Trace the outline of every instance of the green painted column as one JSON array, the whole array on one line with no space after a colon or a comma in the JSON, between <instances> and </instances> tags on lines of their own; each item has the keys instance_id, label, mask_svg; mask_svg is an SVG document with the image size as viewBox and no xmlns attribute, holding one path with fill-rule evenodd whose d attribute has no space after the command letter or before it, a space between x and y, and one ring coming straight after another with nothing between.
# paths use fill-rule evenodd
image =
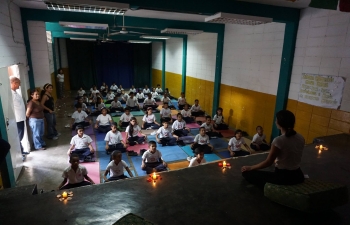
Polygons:
<instances>
[{"instance_id":1,"label":"green painted column","mask_svg":"<svg viewBox=\"0 0 350 225\"><path fill-rule=\"evenodd\" d=\"M57 39L52 37L52 45L51 43L52 47L53 61L54 68L55 80L57 75L58 70L56 62L56 52L55 45L55 41L59 41ZM57 87L56 89L58 89Z\"/></svg>"},{"instance_id":2,"label":"green painted column","mask_svg":"<svg viewBox=\"0 0 350 225\"><path fill-rule=\"evenodd\" d=\"M165 71L166 67L165 69L166 61L166 41L163 41L162 44L162 89L165 90Z\"/></svg>"},{"instance_id":3,"label":"green painted column","mask_svg":"<svg viewBox=\"0 0 350 225\"><path fill-rule=\"evenodd\" d=\"M217 37L217 45L216 58L215 71L214 88L213 105L212 114L213 116L216 112L216 109L219 107L220 93L221 78L222 68L223 48L224 44L224 36L225 28L223 25L219 31L218 30Z\"/></svg>"},{"instance_id":4,"label":"green painted column","mask_svg":"<svg viewBox=\"0 0 350 225\"><path fill-rule=\"evenodd\" d=\"M182 65L182 92L185 92L186 90L186 77L187 61L187 41L188 39L186 35L184 38L183 36L183 48Z\"/></svg>"},{"instance_id":5,"label":"green painted column","mask_svg":"<svg viewBox=\"0 0 350 225\"><path fill-rule=\"evenodd\" d=\"M152 62L152 58L153 60L152 55L152 47L153 43L151 43L150 46L150 78L149 76L150 80L150 86L148 87L152 87L153 77Z\"/></svg>"},{"instance_id":6,"label":"green painted column","mask_svg":"<svg viewBox=\"0 0 350 225\"><path fill-rule=\"evenodd\" d=\"M296 39L297 35L298 27L298 22L287 22L285 26L284 42L283 46L280 71L278 86L276 100L275 112L273 121L275 121L275 114L279 111L286 108L288 99L290 83L292 73L292 69L294 57ZM271 140L280 135L280 133L275 124L273 123L273 127L272 131Z\"/></svg>"},{"instance_id":7,"label":"green painted column","mask_svg":"<svg viewBox=\"0 0 350 225\"><path fill-rule=\"evenodd\" d=\"M31 51L29 37L28 31L27 20L26 18L22 17L22 25L24 41L26 49L28 65L29 67L28 75L29 79L30 89L35 89L34 77L33 70L31 55Z\"/></svg>"}]
</instances>

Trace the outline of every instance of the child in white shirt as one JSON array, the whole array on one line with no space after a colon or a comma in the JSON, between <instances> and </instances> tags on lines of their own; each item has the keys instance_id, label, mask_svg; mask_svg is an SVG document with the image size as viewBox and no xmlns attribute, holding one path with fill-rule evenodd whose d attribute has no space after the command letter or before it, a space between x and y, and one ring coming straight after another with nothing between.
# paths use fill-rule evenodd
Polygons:
<instances>
[{"instance_id":1,"label":"child in white shirt","mask_svg":"<svg viewBox=\"0 0 350 225\"><path fill-rule=\"evenodd\" d=\"M149 93L147 98L144 100L143 109L145 110L150 107L153 109L156 109L158 106L156 102L152 97L153 96Z\"/></svg>"},{"instance_id":2,"label":"child in white shirt","mask_svg":"<svg viewBox=\"0 0 350 225\"><path fill-rule=\"evenodd\" d=\"M191 109L192 113L192 116L197 117L205 115L205 112L201 110L201 108L199 104L199 100L197 99L195 99L195 103L196 104L192 105Z\"/></svg>"},{"instance_id":3,"label":"child in white shirt","mask_svg":"<svg viewBox=\"0 0 350 225\"><path fill-rule=\"evenodd\" d=\"M171 102L170 98L169 98L167 93L164 93L164 95L161 99L161 102L162 100L163 104L166 103L168 103L169 107L169 108L174 109L176 108L171 104Z\"/></svg>"},{"instance_id":4,"label":"child in white shirt","mask_svg":"<svg viewBox=\"0 0 350 225\"><path fill-rule=\"evenodd\" d=\"M134 86L133 84L132 86L129 91L129 92L133 92L135 95L137 92L137 91L135 87Z\"/></svg>"},{"instance_id":5,"label":"child in white shirt","mask_svg":"<svg viewBox=\"0 0 350 225\"><path fill-rule=\"evenodd\" d=\"M83 96L85 93L85 92L82 87L78 90L77 94L78 92L78 98Z\"/></svg>"},{"instance_id":6,"label":"child in white shirt","mask_svg":"<svg viewBox=\"0 0 350 225\"><path fill-rule=\"evenodd\" d=\"M106 143L105 150L106 148L106 153L109 154L113 151L116 150L118 150L122 152L126 152L126 143L122 140L122 136L120 132L118 131L117 126L115 123L112 123L111 126L111 130L108 132L107 133L104 140Z\"/></svg>"},{"instance_id":7,"label":"child in white shirt","mask_svg":"<svg viewBox=\"0 0 350 225\"><path fill-rule=\"evenodd\" d=\"M90 114L90 110L89 109L86 105L83 100L83 97L80 97L78 100L77 104L75 106L76 109L78 104L81 104L82 110L83 111L87 113L89 115Z\"/></svg>"},{"instance_id":8,"label":"child in white shirt","mask_svg":"<svg viewBox=\"0 0 350 225\"><path fill-rule=\"evenodd\" d=\"M125 104L129 97L130 96L123 91L125 90L123 90L120 95L120 102L124 104Z\"/></svg>"},{"instance_id":9,"label":"child in white shirt","mask_svg":"<svg viewBox=\"0 0 350 225\"><path fill-rule=\"evenodd\" d=\"M114 82L110 87L110 90L115 91L119 88L118 87Z\"/></svg>"},{"instance_id":10,"label":"child in white shirt","mask_svg":"<svg viewBox=\"0 0 350 225\"><path fill-rule=\"evenodd\" d=\"M82 111L82 105L79 103L75 105L77 110L72 114L71 118L71 124L70 126L72 130L75 130L78 125L81 125L83 127L91 126L89 125L93 122L90 120L89 120L87 113L84 111Z\"/></svg>"},{"instance_id":11,"label":"child in white shirt","mask_svg":"<svg viewBox=\"0 0 350 225\"><path fill-rule=\"evenodd\" d=\"M187 136L190 131L190 129L188 128L186 128L186 123L183 119L181 113L178 113L177 116L177 120L175 120L172 126L173 132L173 134L179 137L186 136Z\"/></svg>"},{"instance_id":12,"label":"child in white shirt","mask_svg":"<svg viewBox=\"0 0 350 225\"><path fill-rule=\"evenodd\" d=\"M222 114L223 110L223 109L219 107L216 111L216 113L213 118L214 124L215 129L218 130L226 130L228 129L228 125L224 123L224 118Z\"/></svg>"},{"instance_id":13,"label":"child in white shirt","mask_svg":"<svg viewBox=\"0 0 350 225\"><path fill-rule=\"evenodd\" d=\"M195 121L193 117L192 118L192 113L190 108L189 110L189 106L190 105L186 104L185 105L181 112L182 115L184 120L185 120L186 123L194 123Z\"/></svg>"},{"instance_id":14,"label":"child in white shirt","mask_svg":"<svg viewBox=\"0 0 350 225\"><path fill-rule=\"evenodd\" d=\"M162 144L162 146L171 146L176 145L176 142L178 138L176 135L172 135L172 130L169 126L169 122L165 121L163 121L163 126L159 128L157 132L156 133L156 139L158 143Z\"/></svg>"},{"instance_id":15,"label":"child in white shirt","mask_svg":"<svg viewBox=\"0 0 350 225\"><path fill-rule=\"evenodd\" d=\"M183 92L181 92L181 95L178 99L178 106L179 110L183 110L185 105L187 104L186 98L185 97L185 93Z\"/></svg>"},{"instance_id":16,"label":"child in white shirt","mask_svg":"<svg viewBox=\"0 0 350 225\"><path fill-rule=\"evenodd\" d=\"M144 143L147 139L146 135L145 135L141 132L141 128L137 125L137 121L135 117L132 117L129 123L129 126L127 126L126 131L126 138L127 142L130 146L134 146L135 144L139 144Z\"/></svg>"},{"instance_id":17,"label":"child in white shirt","mask_svg":"<svg viewBox=\"0 0 350 225\"><path fill-rule=\"evenodd\" d=\"M130 96L127 100L126 102L126 106L130 108L131 111L138 111L140 110L139 106L138 101L134 96L134 95L131 91Z\"/></svg>"},{"instance_id":18,"label":"child in white shirt","mask_svg":"<svg viewBox=\"0 0 350 225\"><path fill-rule=\"evenodd\" d=\"M154 90L159 94L163 94L163 91L161 87L160 88L160 84L157 84L157 88Z\"/></svg>"},{"instance_id":19,"label":"child in white shirt","mask_svg":"<svg viewBox=\"0 0 350 225\"><path fill-rule=\"evenodd\" d=\"M111 112L121 111L122 113L124 110L124 109L120 101L118 101L118 97L115 96L114 99L115 100L111 102L110 111Z\"/></svg>"},{"instance_id":20,"label":"child in white shirt","mask_svg":"<svg viewBox=\"0 0 350 225\"><path fill-rule=\"evenodd\" d=\"M162 155L160 151L156 149L156 142L154 141L150 141L149 144L149 149L143 153L145 154L142 155L142 163L141 168L149 174L155 171L156 172L166 171L167 170L166 168L167 164L166 163L162 157Z\"/></svg>"},{"instance_id":21,"label":"child in white shirt","mask_svg":"<svg viewBox=\"0 0 350 225\"><path fill-rule=\"evenodd\" d=\"M160 125L156 120L156 118L151 107L148 107L147 109L146 116L145 114L142 120L143 121L142 125L142 129L148 129L146 130L153 129L157 129L161 126Z\"/></svg>"},{"instance_id":22,"label":"child in white shirt","mask_svg":"<svg viewBox=\"0 0 350 225\"><path fill-rule=\"evenodd\" d=\"M151 93L152 95L152 97L156 102L160 101L159 95L155 90L155 88L153 88Z\"/></svg>"},{"instance_id":23,"label":"child in white shirt","mask_svg":"<svg viewBox=\"0 0 350 225\"><path fill-rule=\"evenodd\" d=\"M162 124L165 120L166 121L170 123L174 122L173 121L172 117L171 110L172 109L168 108L168 104L167 102L163 103L163 107L160 112L160 119Z\"/></svg>"},{"instance_id":24,"label":"child in white shirt","mask_svg":"<svg viewBox=\"0 0 350 225\"><path fill-rule=\"evenodd\" d=\"M252 143L250 144L250 148L256 151L260 150L265 151L270 149L270 147L267 143L265 139L266 139L266 137L263 133L263 129L262 126L257 126L256 129L257 133L253 136Z\"/></svg>"},{"instance_id":25,"label":"child in white shirt","mask_svg":"<svg viewBox=\"0 0 350 225\"><path fill-rule=\"evenodd\" d=\"M76 126L77 135L73 136L70 143L71 145L69 149L68 150L67 154L70 155L73 153L77 154L80 162L89 161L91 161L91 157L94 153L95 151L92 145L91 146L92 140L89 135L84 134L84 127L80 126Z\"/></svg>"},{"instance_id":26,"label":"child in white shirt","mask_svg":"<svg viewBox=\"0 0 350 225\"><path fill-rule=\"evenodd\" d=\"M111 157L112 160L111 161L107 166L106 170L104 174L104 178L105 182L113 181L123 179L128 178L128 177L124 175L124 168L128 173L130 177L133 177L133 175L128 166L124 160L122 160L122 156L121 152L116 150L112 152ZM108 179L107 176L109 172L110 176Z\"/></svg>"},{"instance_id":27,"label":"child in white shirt","mask_svg":"<svg viewBox=\"0 0 350 225\"><path fill-rule=\"evenodd\" d=\"M201 125L201 127L205 128L206 134L210 137L208 138L219 137L224 137L220 134L222 133L217 132L214 128L212 123L211 118L210 116L206 116L206 122Z\"/></svg>"},{"instance_id":28,"label":"child in white shirt","mask_svg":"<svg viewBox=\"0 0 350 225\"><path fill-rule=\"evenodd\" d=\"M231 138L228 144L228 149L232 157L236 157L249 155L251 154L251 150L247 144L245 142L243 137L242 139L242 131L238 129L235 133L235 137ZM247 151L243 150L241 147L243 145L249 150Z\"/></svg>"},{"instance_id":29,"label":"child in white shirt","mask_svg":"<svg viewBox=\"0 0 350 225\"><path fill-rule=\"evenodd\" d=\"M124 112L121 116L119 121L119 125L120 127L124 127L124 128L128 126L130 122L131 118L133 118L133 116L130 112L130 109L127 107L126 107Z\"/></svg>"},{"instance_id":30,"label":"child in white shirt","mask_svg":"<svg viewBox=\"0 0 350 225\"><path fill-rule=\"evenodd\" d=\"M147 85L146 84L144 90L143 88L143 93L144 95L148 95L150 92L151 94L151 92Z\"/></svg>"},{"instance_id":31,"label":"child in white shirt","mask_svg":"<svg viewBox=\"0 0 350 225\"><path fill-rule=\"evenodd\" d=\"M111 90L107 93L106 97L107 101L104 103L109 104L114 100L115 95L113 94Z\"/></svg>"},{"instance_id":32,"label":"child in white shirt","mask_svg":"<svg viewBox=\"0 0 350 225\"><path fill-rule=\"evenodd\" d=\"M105 106L105 105L102 98L101 97L97 97L97 100L95 106L95 108L96 110L90 114L93 116L97 116L101 114L101 109L106 107Z\"/></svg>"},{"instance_id":33,"label":"child in white shirt","mask_svg":"<svg viewBox=\"0 0 350 225\"><path fill-rule=\"evenodd\" d=\"M191 144L191 148L193 151L193 153L196 148L202 148L205 154L208 154L212 153L213 149L213 147L210 143L209 141L209 137L210 136L206 135L205 130L202 126L199 130L199 134L196 135L193 144Z\"/></svg>"},{"instance_id":34,"label":"child in white shirt","mask_svg":"<svg viewBox=\"0 0 350 225\"><path fill-rule=\"evenodd\" d=\"M102 108L101 113L97 118L96 120L95 129L97 129L99 133L106 133L111 130L110 125L114 122L109 114L107 114L107 110L106 108Z\"/></svg>"},{"instance_id":35,"label":"child in white shirt","mask_svg":"<svg viewBox=\"0 0 350 225\"><path fill-rule=\"evenodd\" d=\"M140 89L139 91L136 95L136 98L140 104L141 103L143 102L145 98L144 93L140 92L142 91Z\"/></svg>"},{"instance_id":36,"label":"child in white shirt","mask_svg":"<svg viewBox=\"0 0 350 225\"><path fill-rule=\"evenodd\" d=\"M196 148L194 152L195 153L195 157L193 157L190 161L190 163L188 167L193 167L206 163L206 161L204 157L204 150L201 148Z\"/></svg>"}]
</instances>

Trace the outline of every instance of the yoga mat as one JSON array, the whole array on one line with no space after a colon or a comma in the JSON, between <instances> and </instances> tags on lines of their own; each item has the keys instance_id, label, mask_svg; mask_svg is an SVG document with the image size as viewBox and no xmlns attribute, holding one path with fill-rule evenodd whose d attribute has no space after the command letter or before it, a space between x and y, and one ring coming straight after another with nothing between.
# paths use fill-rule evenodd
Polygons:
<instances>
[{"instance_id":1,"label":"yoga mat","mask_svg":"<svg viewBox=\"0 0 350 225\"><path fill-rule=\"evenodd\" d=\"M204 154L204 159L205 157L206 162L210 162L222 159L220 157L214 153L210 154Z\"/></svg>"},{"instance_id":2,"label":"yoga mat","mask_svg":"<svg viewBox=\"0 0 350 225\"><path fill-rule=\"evenodd\" d=\"M205 122L206 120L207 119L203 116L199 116L201 117L196 117L195 120L198 121Z\"/></svg>"},{"instance_id":3,"label":"yoga mat","mask_svg":"<svg viewBox=\"0 0 350 225\"><path fill-rule=\"evenodd\" d=\"M110 113L111 117L119 117L124 113L122 112L113 112L115 113Z\"/></svg>"},{"instance_id":4,"label":"yoga mat","mask_svg":"<svg viewBox=\"0 0 350 225\"><path fill-rule=\"evenodd\" d=\"M106 135L106 133L100 133L96 131L95 133L96 141L104 141L104 139Z\"/></svg>"},{"instance_id":5,"label":"yoga mat","mask_svg":"<svg viewBox=\"0 0 350 225\"><path fill-rule=\"evenodd\" d=\"M199 135L199 128L193 128L195 129L191 129L190 133L194 135L195 137L198 133Z\"/></svg>"},{"instance_id":6,"label":"yoga mat","mask_svg":"<svg viewBox=\"0 0 350 225\"><path fill-rule=\"evenodd\" d=\"M194 137L192 136L186 136L178 138L181 140L186 144L190 144L194 142Z\"/></svg>"},{"instance_id":7,"label":"yoga mat","mask_svg":"<svg viewBox=\"0 0 350 225\"><path fill-rule=\"evenodd\" d=\"M127 147L127 151L133 151L138 153L139 154L140 154L140 150L142 149L146 149L147 150L149 148L148 143L144 143L146 144L140 144L132 146ZM131 156L129 157L133 157L135 156Z\"/></svg>"},{"instance_id":8,"label":"yoga mat","mask_svg":"<svg viewBox=\"0 0 350 225\"><path fill-rule=\"evenodd\" d=\"M90 126L84 129L84 133L87 135L92 136L90 135L94 135L94 132L92 126L94 125L90 125ZM72 136L75 136L77 134L76 131L77 130L72 130ZM71 129L70 127L69 129Z\"/></svg>"},{"instance_id":9,"label":"yoga mat","mask_svg":"<svg viewBox=\"0 0 350 225\"><path fill-rule=\"evenodd\" d=\"M176 170L184 168L187 168L189 166L189 162L187 160L185 161L170 163L166 166L171 170Z\"/></svg>"},{"instance_id":10,"label":"yoga mat","mask_svg":"<svg viewBox=\"0 0 350 225\"><path fill-rule=\"evenodd\" d=\"M143 111L139 110L140 111L131 111L131 114L134 116L143 116L145 113Z\"/></svg>"},{"instance_id":11,"label":"yoga mat","mask_svg":"<svg viewBox=\"0 0 350 225\"><path fill-rule=\"evenodd\" d=\"M100 169L99 162L86 162L88 163L83 163L82 166L86 167L87 171L88 171L88 175L95 183L96 184L100 184Z\"/></svg>"},{"instance_id":12,"label":"yoga mat","mask_svg":"<svg viewBox=\"0 0 350 225\"><path fill-rule=\"evenodd\" d=\"M178 146L166 146L164 147L157 147L157 148L162 154L163 159L167 162L175 161L184 160L187 158L187 154Z\"/></svg>"},{"instance_id":13,"label":"yoga mat","mask_svg":"<svg viewBox=\"0 0 350 225\"><path fill-rule=\"evenodd\" d=\"M187 123L186 126L187 127L191 129L194 128L198 128L201 126L196 123Z\"/></svg>"},{"instance_id":14,"label":"yoga mat","mask_svg":"<svg viewBox=\"0 0 350 225\"><path fill-rule=\"evenodd\" d=\"M233 130L218 130L218 132L219 132L224 136L222 137L229 138L234 137L235 133Z\"/></svg>"},{"instance_id":15,"label":"yoga mat","mask_svg":"<svg viewBox=\"0 0 350 225\"><path fill-rule=\"evenodd\" d=\"M191 145L185 145L187 146L183 146L181 147L184 152L189 156L193 156L194 155L193 151L190 146Z\"/></svg>"},{"instance_id":16,"label":"yoga mat","mask_svg":"<svg viewBox=\"0 0 350 225\"><path fill-rule=\"evenodd\" d=\"M140 156L133 156L135 157L131 157L131 160L134 166L134 170L135 170L138 176L146 176L147 174L145 170L144 172L141 168L142 161L142 157Z\"/></svg>"},{"instance_id":17,"label":"yoga mat","mask_svg":"<svg viewBox=\"0 0 350 225\"><path fill-rule=\"evenodd\" d=\"M112 117L112 119L115 123L119 124L120 118L121 117Z\"/></svg>"},{"instance_id":18,"label":"yoga mat","mask_svg":"<svg viewBox=\"0 0 350 225\"><path fill-rule=\"evenodd\" d=\"M218 150L216 149L223 149L228 147L228 143L227 141L220 138L216 138L218 139L210 139L210 143L214 148L214 149Z\"/></svg>"},{"instance_id":19,"label":"yoga mat","mask_svg":"<svg viewBox=\"0 0 350 225\"><path fill-rule=\"evenodd\" d=\"M156 118L156 120L159 124L160 122L160 113L158 112L153 114L155 115Z\"/></svg>"},{"instance_id":20,"label":"yoga mat","mask_svg":"<svg viewBox=\"0 0 350 225\"><path fill-rule=\"evenodd\" d=\"M218 152L218 154L224 158L231 158L230 153L228 150L226 151Z\"/></svg>"},{"instance_id":21,"label":"yoga mat","mask_svg":"<svg viewBox=\"0 0 350 225\"><path fill-rule=\"evenodd\" d=\"M105 104L106 109L107 108L110 108L111 104Z\"/></svg>"},{"instance_id":22,"label":"yoga mat","mask_svg":"<svg viewBox=\"0 0 350 225\"><path fill-rule=\"evenodd\" d=\"M178 110L179 109L178 106L178 102L175 100L171 100L171 105L172 105Z\"/></svg>"},{"instance_id":23,"label":"yoga mat","mask_svg":"<svg viewBox=\"0 0 350 225\"><path fill-rule=\"evenodd\" d=\"M176 110L171 110L171 115L176 115L181 111Z\"/></svg>"}]
</instances>

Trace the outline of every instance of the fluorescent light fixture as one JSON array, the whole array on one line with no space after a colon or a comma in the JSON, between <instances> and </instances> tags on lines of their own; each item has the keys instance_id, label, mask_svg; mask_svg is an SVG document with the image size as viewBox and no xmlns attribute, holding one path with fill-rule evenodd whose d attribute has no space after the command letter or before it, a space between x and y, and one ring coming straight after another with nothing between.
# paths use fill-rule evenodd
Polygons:
<instances>
[{"instance_id":1,"label":"fluorescent light fixture","mask_svg":"<svg viewBox=\"0 0 350 225\"><path fill-rule=\"evenodd\" d=\"M143 35L141 36L140 37L140 38L153 39L169 39L172 37L168 36L157 36L147 35Z\"/></svg>"},{"instance_id":2,"label":"fluorescent light fixture","mask_svg":"<svg viewBox=\"0 0 350 225\"><path fill-rule=\"evenodd\" d=\"M80 32L66 31L64 31L64 34L77 35L83 35L94 36L98 36L98 33L94 33Z\"/></svg>"},{"instance_id":3,"label":"fluorescent light fixture","mask_svg":"<svg viewBox=\"0 0 350 225\"><path fill-rule=\"evenodd\" d=\"M161 33L176 34L189 35L194 35L199 34L204 32L201 30L193 30L181 29L167 28L163 30L162 29Z\"/></svg>"},{"instance_id":4,"label":"fluorescent light fixture","mask_svg":"<svg viewBox=\"0 0 350 225\"><path fill-rule=\"evenodd\" d=\"M76 28L91 29L95 29L106 30L108 28L108 24L104 24L90 23L72 22L67 22L59 21L59 25L60 25L64 27Z\"/></svg>"},{"instance_id":5,"label":"fluorescent light fixture","mask_svg":"<svg viewBox=\"0 0 350 225\"><path fill-rule=\"evenodd\" d=\"M53 0L49 1L44 1L44 2L49 10L68 11L76 12L93 13L105 14L114 15L124 15L124 13L130 8L129 4L110 2L103 1L85 0Z\"/></svg>"},{"instance_id":6,"label":"fluorescent light fixture","mask_svg":"<svg viewBox=\"0 0 350 225\"><path fill-rule=\"evenodd\" d=\"M228 24L233 24L252 25L256 25L268 23L272 22L273 20L272 18L260 17L246 15L232 14L220 12L212 16L205 18L205 22L217 23Z\"/></svg>"},{"instance_id":7,"label":"fluorescent light fixture","mask_svg":"<svg viewBox=\"0 0 350 225\"><path fill-rule=\"evenodd\" d=\"M89 41L96 41L96 39L90 38L69 38L72 40L76 40Z\"/></svg>"},{"instance_id":8,"label":"fluorescent light fixture","mask_svg":"<svg viewBox=\"0 0 350 225\"><path fill-rule=\"evenodd\" d=\"M132 43L146 44L150 44L151 42L152 41L148 41L136 40L130 40L127 42Z\"/></svg>"}]
</instances>

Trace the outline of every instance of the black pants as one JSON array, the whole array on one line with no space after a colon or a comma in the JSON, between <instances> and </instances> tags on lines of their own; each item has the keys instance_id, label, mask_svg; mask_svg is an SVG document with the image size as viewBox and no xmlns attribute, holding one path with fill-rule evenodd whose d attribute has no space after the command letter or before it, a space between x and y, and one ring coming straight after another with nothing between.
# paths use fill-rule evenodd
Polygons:
<instances>
[{"instance_id":1,"label":"black pants","mask_svg":"<svg viewBox=\"0 0 350 225\"><path fill-rule=\"evenodd\" d=\"M108 151L106 152L110 153L115 150L118 150L122 152L122 153L126 152L126 149L122 143L118 143L118 144L109 145L109 149L105 151Z\"/></svg>"},{"instance_id":2,"label":"black pants","mask_svg":"<svg viewBox=\"0 0 350 225\"><path fill-rule=\"evenodd\" d=\"M210 137L208 138L217 137L222 137L221 133L217 132L209 131L205 133Z\"/></svg>"},{"instance_id":3,"label":"black pants","mask_svg":"<svg viewBox=\"0 0 350 225\"><path fill-rule=\"evenodd\" d=\"M150 128L153 129L159 129L159 126L157 124L153 123L145 123L144 125L144 129Z\"/></svg>"},{"instance_id":4,"label":"black pants","mask_svg":"<svg viewBox=\"0 0 350 225\"><path fill-rule=\"evenodd\" d=\"M142 99L138 99L138 103L143 103L144 102L144 98Z\"/></svg>"},{"instance_id":5,"label":"black pants","mask_svg":"<svg viewBox=\"0 0 350 225\"><path fill-rule=\"evenodd\" d=\"M100 110L97 110L93 112L89 115L94 116L98 116L102 113L101 112Z\"/></svg>"},{"instance_id":6,"label":"black pants","mask_svg":"<svg viewBox=\"0 0 350 225\"><path fill-rule=\"evenodd\" d=\"M159 172L163 171L167 171L166 167L164 166L162 162L157 162L153 163L145 163L146 167L141 169L147 172L147 174L150 174L154 172L154 171Z\"/></svg>"},{"instance_id":7,"label":"black pants","mask_svg":"<svg viewBox=\"0 0 350 225\"><path fill-rule=\"evenodd\" d=\"M201 145L197 143L195 143L191 149L193 150L193 154L196 148L202 148L204 152L204 154L208 154L212 153L212 151L211 147L206 144L205 145Z\"/></svg>"},{"instance_id":8,"label":"black pants","mask_svg":"<svg viewBox=\"0 0 350 225\"><path fill-rule=\"evenodd\" d=\"M144 142L145 142L145 138L144 136L142 137L137 136L133 137L129 137L128 140L130 146L134 146L136 143L140 144Z\"/></svg>"},{"instance_id":9,"label":"black pants","mask_svg":"<svg viewBox=\"0 0 350 225\"><path fill-rule=\"evenodd\" d=\"M178 130L174 130L173 132L176 136L180 137L189 135L188 134L188 130L184 129L180 129Z\"/></svg>"},{"instance_id":10,"label":"black pants","mask_svg":"<svg viewBox=\"0 0 350 225\"><path fill-rule=\"evenodd\" d=\"M121 122L121 127L125 127L129 126L129 122Z\"/></svg>"},{"instance_id":11,"label":"black pants","mask_svg":"<svg viewBox=\"0 0 350 225\"><path fill-rule=\"evenodd\" d=\"M21 152L23 155L24 150L23 149L22 143L21 142L24 136L25 128L25 126L24 121L19 121L21 122L17 122L18 135L20 143Z\"/></svg>"},{"instance_id":12,"label":"black pants","mask_svg":"<svg viewBox=\"0 0 350 225\"><path fill-rule=\"evenodd\" d=\"M69 189L79 187L90 185L91 185L91 183L87 181L83 181L83 182L72 184L69 183L60 188L60 190L67 189Z\"/></svg>"},{"instance_id":13,"label":"black pants","mask_svg":"<svg viewBox=\"0 0 350 225\"><path fill-rule=\"evenodd\" d=\"M76 149L71 152L74 153L78 155L79 156L79 160L82 161L84 161L87 156L91 156L95 153L91 153L90 148L85 148L81 149Z\"/></svg>"},{"instance_id":14,"label":"black pants","mask_svg":"<svg viewBox=\"0 0 350 225\"><path fill-rule=\"evenodd\" d=\"M160 138L160 142L162 145L163 146L173 146L177 144L176 139L177 138L171 137L168 137L164 138Z\"/></svg>"},{"instance_id":15,"label":"black pants","mask_svg":"<svg viewBox=\"0 0 350 225\"><path fill-rule=\"evenodd\" d=\"M270 146L264 143L263 142L260 146L259 144L260 149L257 149L256 144L255 146L252 142L250 145L250 148L256 151L261 150L261 151L265 151L270 149Z\"/></svg>"},{"instance_id":16,"label":"black pants","mask_svg":"<svg viewBox=\"0 0 350 225\"><path fill-rule=\"evenodd\" d=\"M234 157L238 157L243 156L250 155L250 152L248 152L244 150L240 150L238 151L234 151L235 155L234 153Z\"/></svg>"},{"instance_id":17,"label":"black pants","mask_svg":"<svg viewBox=\"0 0 350 225\"><path fill-rule=\"evenodd\" d=\"M303 173L300 168L293 170L279 169L276 167L274 172L264 171L260 170L246 171L242 173L242 176L249 182L253 184L254 184L260 188L264 188L265 183L271 183L281 185L293 185L301 183L305 182L304 181L304 177Z\"/></svg>"},{"instance_id":18,"label":"black pants","mask_svg":"<svg viewBox=\"0 0 350 225\"><path fill-rule=\"evenodd\" d=\"M99 133L106 133L111 130L111 126L109 125L99 125L97 130L98 130Z\"/></svg>"},{"instance_id":19,"label":"black pants","mask_svg":"<svg viewBox=\"0 0 350 225\"><path fill-rule=\"evenodd\" d=\"M144 105L143 108L145 110L147 110L148 107L151 107L153 110L157 108L159 106L157 105Z\"/></svg>"},{"instance_id":20,"label":"black pants","mask_svg":"<svg viewBox=\"0 0 350 225\"><path fill-rule=\"evenodd\" d=\"M187 123L194 123L195 122L193 118L191 117L183 117L183 120Z\"/></svg>"},{"instance_id":21,"label":"black pants","mask_svg":"<svg viewBox=\"0 0 350 225\"><path fill-rule=\"evenodd\" d=\"M123 179L129 178L123 174L123 175L118 176L116 177L112 177L108 178L109 181L113 181Z\"/></svg>"},{"instance_id":22,"label":"black pants","mask_svg":"<svg viewBox=\"0 0 350 225\"><path fill-rule=\"evenodd\" d=\"M128 106L130 109L130 111L139 111L140 110L138 106L133 106L135 107Z\"/></svg>"},{"instance_id":23,"label":"black pants","mask_svg":"<svg viewBox=\"0 0 350 225\"><path fill-rule=\"evenodd\" d=\"M119 112L124 112L124 108L120 107L118 108L110 108L110 110L111 114L112 112L121 111Z\"/></svg>"},{"instance_id":24,"label":"black pants","mask_svg":"<svg viewBox=\"0 0 350 225\"><path fill-rule=\"evenodd\" d=\"M228 129L228 125L226 124L216 124L215 129L218 130L227 130Z\"/></svg>"},{"instance_id":25,"label":"black pants","mask_svg":"<svg viewBox=\"0 0 350 225\"><path fill-rule=\"evenodd\" d=\"M179 104L178 106L179 110L183 110L185 105L181 105Z\"/></svg>"},{"instance_id":26,"label":"black pants","mask_svg":"<svg viewBox=\"0 0 350 225\"><path fill-rule=\"evenodd\" d=\"M166 122L164 121L169 122L171 121L171 118L169 117L164 117L160 118L161 123Z\"/></svg>"},{"instance_id":27,"label":"black pants","mask_svg":"<svg viewBox=\"0 0 350 225\"><path fill-rule=\"evenodd\" d=\"M82 121L84 122L74 123L72 126L72 130L75 130L78 125L80 125L84 127L90 126L90 123L86 121Z\"/></svg>"}]
</instances>

